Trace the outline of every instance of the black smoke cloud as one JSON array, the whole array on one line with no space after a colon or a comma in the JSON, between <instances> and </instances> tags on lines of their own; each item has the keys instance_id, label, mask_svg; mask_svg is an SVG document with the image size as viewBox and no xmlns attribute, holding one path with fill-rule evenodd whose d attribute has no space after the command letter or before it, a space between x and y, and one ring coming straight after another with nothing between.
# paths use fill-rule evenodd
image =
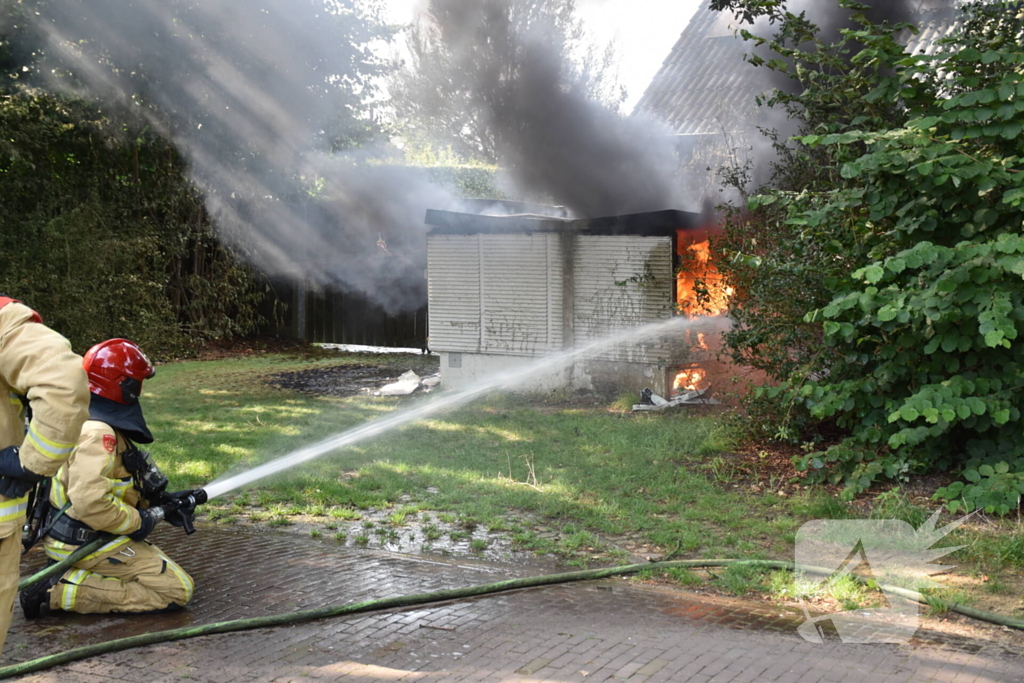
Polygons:
<instances>
[{"instance_id":1,"label":"black smoke cloud","mask_svg":"<svg viewBox=\"0 0 1024 683\"><path fill-rule=\"evenodd\" d=\"M222 239L267 273L358 289L393 311L421 299L423 284L423 217L426 208L460 208L456 200L417 171L327 153L329 149L359 144L364 121L356 114L380 64L370 47L381 35L348 18L358 7L353 0L262 0L259 4L217 0L26 0L27 12L43 42L37 70L48 86L117 104L173 140L189 162L190 174L203 190ZM498 137L503 160L520 189L553 198L582 217L676 208L675 163L659 127L623 117L589 100L568 59L548 44L549 28L540 21L521 33L509 20L508 0L431 0L432 5L448 5L450 21L441 31L457 59L472 60L481 46L503 32L522 59L522 68L510 79L506 69L496 68L475 84L492 105L486 114ZM319 189L318 201L308 201L310 189Z\"/></svg>"},{"instance_id":2,"label":"black smoke cloud","mask_svg":"<svg viewBox=\"0 0 1024 683\"><path fill-rule=\"evenodd\" d=\"M492 119L499 135L499 152L520 185L528 190L548 192L580 216L603 216L676 208L680 202L671 145L666 143L668 132L661 132L653 122L624 118L564 85L558 57L545 42L529 43L520 78L506 84L508 107L492 112Z\"/></svg>"},{"instance_id":3,"label":"black smoke cloud","mask_svg":"<svg viewBox=\"0 0 1024 683\"><path fill-rule=\"evenodd\" d=\"M822 2L818 0L804 0L793 4L793 11L806 11L809 19L821 29L823 37L828 40L838 40L840 29L857 27L850 17L851 12L834 2ZM870 6L865 12L866 18L875 24L890 23L912 22L918 15L921 0L875 0L875 2L865 2Z\"/></svg>"},{"instance_id":4,"label":"black smoke cloud","mask_svg":"<svg viewBox=\"0 0 1024 683\"><path fill-rule=\"evenodd\" d=\"M116 104L173 140L189 164L189 172L203 191L222 240L267 273L365 292L393 311L423 299L423 220L425 208L459 208L458 201L419 172L326 153L337 146L358 146L366 122L356 116L381 64L370 47L383 36L371 27L346 19L359 8L354 0L201 0L25 0L42 43L37 69L47 86ZM574 78L566 56L551 49L543 22L520 34L508 21L507 0L430 0L454 10L442 33L460 59L472 59L476 50L499 33L509 33L515 52L526 55L521 72L509 80L499 68L476 84L480 91L495 95L487 115L501 142L502 156L520 189L562 202L578 215L595 216L678 207L672 158L658 128L621 117L589 99ZM317 201L309 201L308 189L317 190Z\"/></svg>"},{"instance_id":5,"label":"black smoke cloud","mask_svg":"<svg viewBox=\"0 0 1024 683\"><path fill-rule=\"evenodd\" d=\"M193 179L203 189L222 238L266 273L362 290L393 311L418 300L407 295L423 288L422 227L426 207L446 207L453 199L418 173L401 167L360 163L326 151L360 142L367 123L356 114L380 64L368 47L381 36L370 24L351 20L351 0L263 0L258 4L219 0L32 0L36 30L45 40L38 71L47 76L47 85L119 105L172 139L188 160ZM321 192L316 201L310 201L310 190Z\"/></svg>"},{"instance_id":6,"label":"black smoke cloud","mask_svg":"<svg viewBox=\"0 0 1024 683\"><path fill-rule=\"evenodd\" d=\"M430 0L429 15L435 24L436 33L457 64L478 75L473 100L480 103L494 133L500 164L510 172L517 186L525 192L546 194L581 218L677 208L682 201L676 172L678 163L667 141L672 132L650 120L624 117L589 97L553 26L542 21L530 23L514 20L516 0ZM506 59L494 68L476 68L480 46L495 38Z\"/></svg>"}]
</instances>

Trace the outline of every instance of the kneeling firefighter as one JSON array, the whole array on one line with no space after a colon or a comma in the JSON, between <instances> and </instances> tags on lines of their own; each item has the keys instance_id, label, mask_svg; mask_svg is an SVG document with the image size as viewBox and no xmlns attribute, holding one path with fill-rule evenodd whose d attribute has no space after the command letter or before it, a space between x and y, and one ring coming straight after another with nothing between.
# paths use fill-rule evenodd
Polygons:
<instances>
[{"instance_id":1,"label":"kneeling firefighter","mask_svg":"<svg viewBox=\"0 0 1024 683\"><path fill-rule=\"evenodd\" d=\"M136 344L123 339L112 339L93 346L83 358L91 395L90 414L71 457L52 480L48 509L40 525L45 551L52 562L64 559L80 546L94 541L102 531L115 537L63 574L31 586L19 597L26 618L35 618L45 608L83 613L138 612L181 608L193 597L193 579L157 547L145 540L161 519L190 529L195 507L184 502L189 492L166 493L167 480L147 454L135 445L153 442L139 403L143 380L154 376L156 370Z\"/></svg>"}]
</instances>

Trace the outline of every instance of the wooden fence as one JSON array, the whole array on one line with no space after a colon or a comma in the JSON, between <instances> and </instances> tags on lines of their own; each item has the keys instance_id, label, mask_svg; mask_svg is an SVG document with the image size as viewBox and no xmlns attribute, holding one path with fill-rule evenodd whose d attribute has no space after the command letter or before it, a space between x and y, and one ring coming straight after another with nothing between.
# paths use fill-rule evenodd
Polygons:
<instances>
[{"instance_id":1,"label":"wooden fence","mask_svg":"<svg viewBox=\"0 0 1024 683\"><path fill-rule=\"evenodd\" d=\"M408 302L407 311L391 312L376 304L365 293L340 289L305 287L299 284L285 281L274 281L272 295L265 306L265 318L272 319L271 313L275 305L279 308L278 325L271 324L266 331L277 336L304 340L315 343L332 343L425 349L427 345L427 302L425 293Z\"/></svg>"}]
</instances>

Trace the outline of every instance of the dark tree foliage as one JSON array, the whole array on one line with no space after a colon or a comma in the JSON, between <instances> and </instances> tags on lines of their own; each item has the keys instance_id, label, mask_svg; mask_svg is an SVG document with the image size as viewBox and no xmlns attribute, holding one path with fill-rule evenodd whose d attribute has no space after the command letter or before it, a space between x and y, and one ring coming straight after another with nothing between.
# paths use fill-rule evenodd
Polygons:
<instances>
[{"instance_id":1,"label":"dark tree foliage","mask_svg":"<svg viewBox=\"0 0 1024 683\"><path fill-rule=\"evenodd\" d=\"M803 132L789 156L783 158L778 184L749 198L750 213L731 224L734 273L756 290L738 303L747 330L732 340L739 353L767 358L757 347L767 344L778 357L789 354L788 342L803 333L821 342L794 346L796 358L777 375L787 380L764 396L842 430L840 442L799 460L813 480L844 481L850 494L864 490L880 477L898 480L935 469L960 472L964 479L936 493L952 510L978 507L1003 514L1017 507L1024 489L1024 347L1017 342L1024 324L1024 89L1022 42L1024 38L1024 5L1016 1L965 4L958 30L931 54L906 55L891 29L874 26L860 14L861 28L845 33L843 46L808 45L806 41L778 45L786 59L770 66L798 69L806 89L777 99L801 119ZM772 274L789 283L782 296L806 286L809 293L796 305L771 302ZM778 341L766 337L773 327L781 333ZM792 25L783 14L781 36Z\"/></svg>"},{"instance_id":2,"label":"dark tree foliage","mask_svg":"<svg viewBox=\"0 0 1024 683\"><path fill-rule=\"evenodd\" d=\"M112 123L95 105L47 95L38 91L24 91L16 95L0 95L0 206L0 289L38 309L50 325L68 337L79 352L102 339L118 336L134 339L155 356L178 354L206 339L251 333L260 321L256 310L265 290L258 277L217 244L202 198L186 177L180 155L166 141L146 131Z\"/></svg>"},{"instance_id":3,"label":"dark tree foliage","mask_svg":"<svg viewBox=\"0 0 1024 683\"><path fill-rule=\"evenodd\" d=\"M266 206L308 202L311 190L295 161L311 150L334 151L357 147L380 132L367 104L386 65L368 46L391 35L372 0L270 0L251 7L221 0L0 0L0 206L0 288L29 302L80 349L110 335L131 337L157 355L176 353L207 339L255 332L260 321L256 310L267 286L248 266L261 246L255 227L275 222ZM210 206L219 206L215 225Z\"/></svg>"},{"instance_id":4,"label":"dark tree foliage","mask_svg":"<svg viewBox=\"0 0 1024 683\"><path fill-rule=\"evenodd\" d=\"M26 8L15 0L0 0L0 89L7 91L13 85L25 79L34 61L34 51L40 44L39 36L32 30L31 23L25 15Z\"/></svg>"}]
</instances>

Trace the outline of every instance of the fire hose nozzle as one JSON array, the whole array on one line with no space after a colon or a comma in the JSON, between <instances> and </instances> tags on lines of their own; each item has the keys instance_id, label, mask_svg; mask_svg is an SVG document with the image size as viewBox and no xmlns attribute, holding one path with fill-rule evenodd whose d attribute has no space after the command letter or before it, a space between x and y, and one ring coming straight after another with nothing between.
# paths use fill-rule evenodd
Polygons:
<instances>
[{"instance_id":1,"label":"fire hose nozzle","mask_svg":"<svg viewBox=\"0 0 1024 683\"><path fill-rule=\"evenodd\" d=\"M203 489L195 489L187 498L185 502L187 507L194 512L196 506L208 502L208 493ZM185 521L184 528L186 535L190 535L195 532L195 528L193 524L193 518L192 514L184 514Z\"/></svg>"},{"instance_id":2,"label":"fire hose nozzle","mask_svg":"<svg viewBox=\"0 0 1024 683\"><path fill-rule=\"evenodd\" d=\"M176 496L174 503L175 507L173 513L176 519L175 525L182 527L187 535L191 535L196 531L193 523L195 508L199 505L208 502L208 495L206 491L202 489L197 489L184 495L179 494L180 497Z\"/></svg>"},{"instance_id":3,"label":"fire hose nozzle","mask_svg":"<svg viewBox=\"0 0 1024 683\"><path fill-rule=\"evenodd\" d=\"M194 507L208 502L208 495L205 489L195 489L188 498L190 506Z\"/></svg>"}]
</instances>

